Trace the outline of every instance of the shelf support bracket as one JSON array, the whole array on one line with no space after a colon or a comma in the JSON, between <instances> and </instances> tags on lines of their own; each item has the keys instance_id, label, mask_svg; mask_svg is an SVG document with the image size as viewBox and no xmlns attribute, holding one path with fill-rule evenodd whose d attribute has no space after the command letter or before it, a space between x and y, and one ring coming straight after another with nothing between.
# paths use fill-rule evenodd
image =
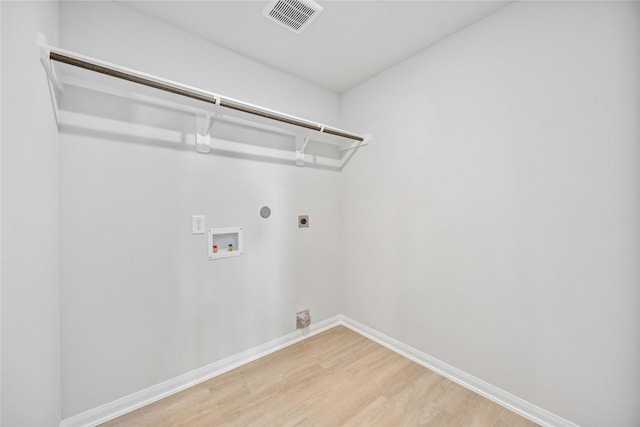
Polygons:
<instances>
[{"instance_id":1,"label":"shelf support bracket","mask_svg":"<svg viewBox=\"0 0 640 427\"><path fill-rule=\"evenodd\" d=\"M205 154L211 152L211 131L214 124L214 120L211 114L207 114L204 116L200 115L196 115L196 150L201 153Z\"/></svg>"},{"instance_id":2,"label":"shelf support bracket","mask_svg":"<svg viewBox=\"0 0 640 427\"><path fill-rule=\"evenodd\" d=\"M304 166L304 152L309 141L310 137L305 138L296 136L296 146L295 161L297 166Z\"/></svg>"},{"instance_id":3,"label":"shelf support bracket","mask_svg":"<svg viewBox=\"0 0 640 427\"><path fill-rule=\"evenodd\" d=\"M311 132L306 138L298 136L295 137L296 147L296 151L295 160L297 166L304 166L304 153L307 146L312 136ZM324 130L324 125L321 125L320 133Z\"/></svg>"},{"instance_id":4,"label":"shelf support bracket","mask_svg":"<svg viewBox=\"0 0 640 427\"><path fill-rule=\"evenodd\" d=\"M46 38L43 33L37 33L36 37L36 41L39 48L40 56L40 61L50 82L58 91L63 92L63 88L58 79L54 69L53 69L50 58L50 49L48 44Z\"/></svg>"},{"instance_id":5,"label":"shelf support bracket","mask_svg":"<svg viewBox=\"0 0 640 427\"><path fill-rule=\"evenodd\" d=\"M60 122L59 109L57 96L57 92L63 92L63 88L58 79L50 59L50 49L45 36L43 33L37 33L36 40L39 49L40 57L40 61L44 69L47 76L48 89L50 93L53 110L56 122L58 125Z\"/></svg>"}]
</instances>

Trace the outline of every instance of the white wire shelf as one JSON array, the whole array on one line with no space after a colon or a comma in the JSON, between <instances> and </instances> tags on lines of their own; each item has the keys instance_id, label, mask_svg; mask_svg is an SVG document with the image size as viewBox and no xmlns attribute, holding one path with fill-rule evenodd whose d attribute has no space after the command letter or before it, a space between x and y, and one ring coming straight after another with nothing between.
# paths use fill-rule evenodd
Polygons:
<instances>
[{"instance_id":1,"label":"white wire shelf","mask_svg":"<svg viewBox=\"0 0 640 427\"><path fill-rule=\"evenodd\" d=\"M126 129L131 133L153 134L157 138L171 140L176 138L171 131L140 119L137 113L133 124L130 116L114 114L108 117L98 112L104 103L104 97L116 98L125 105L116 111L129 111L125 103L136 103L165 111L186 114L195 119L195 124L191 121L191 129L180 129L184 134L178 138L185 144L184 132L192 137L185 143L194 145L198 152L210 153L220 121L235 126L249 127L254 130L293 137L293 156L278 156L282 159L291 158L298 166L302 166L311 159L315 163L342 168L358 149L368 144L371 139L370 135L362 135L245 102L73 52L48 45L43 37L39 36L41 61L47 74L56 116L59 123L88 124L99 127L110 121L123 122L118 129ZM274 147L249 144L253 146L239 151L259 153L268 157ZM88 94L93 93L94 102L70 102ZM318 143L331 148L318 148ZM319 157L327 157L323 163ZM307 153L311 145L311 154ZM102 120L95 119L101 116Z\"/></svg>"}]
</instances>

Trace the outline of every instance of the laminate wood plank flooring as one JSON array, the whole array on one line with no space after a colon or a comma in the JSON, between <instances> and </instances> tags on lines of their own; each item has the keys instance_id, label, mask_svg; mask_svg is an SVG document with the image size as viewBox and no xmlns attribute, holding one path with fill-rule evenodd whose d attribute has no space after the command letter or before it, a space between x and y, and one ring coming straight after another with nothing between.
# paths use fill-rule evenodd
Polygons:
<instances>
[{"instance_id":1,"label":"laminate wood plank flooring","mask_svg":"<svg viewBox=\"0 0 640 427\"><path fill-rule=\"evenodd\" d=\"M338 326L329 330L200 384L103 424L103 426L352 426L434 426L528 427L536 424L342 326Z\"/></svg>"}]
</instances>

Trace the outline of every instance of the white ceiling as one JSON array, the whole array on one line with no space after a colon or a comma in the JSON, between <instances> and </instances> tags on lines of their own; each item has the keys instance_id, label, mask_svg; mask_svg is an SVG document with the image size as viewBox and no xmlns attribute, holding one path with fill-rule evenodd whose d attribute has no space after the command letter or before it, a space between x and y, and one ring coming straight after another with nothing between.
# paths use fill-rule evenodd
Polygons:
<instances>
[{"instance_id":1,"label":"white ceiling","mask_svg":"<svg viewBox=\"0 0 640 427\"><path fill-rule=\"evenodd\" d=\"M316 83L339 94L406 58L507 5L510 1L328 1L316 0L325 10L299 35L264 18L261 12L267 1L237 1L122 1L125 5L172 25L199 35L219 45L273 67Z\"/></svg>"}]
</instances>

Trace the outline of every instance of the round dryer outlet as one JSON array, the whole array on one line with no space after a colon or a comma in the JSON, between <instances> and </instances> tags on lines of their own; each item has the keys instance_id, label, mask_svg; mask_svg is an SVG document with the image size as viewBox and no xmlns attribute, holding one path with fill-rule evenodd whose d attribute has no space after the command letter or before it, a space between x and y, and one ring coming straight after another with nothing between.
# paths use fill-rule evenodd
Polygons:
<instances>
[{"instance_id":1,"label":"round dryer outlet","mask_svg":"<svg viewBox=\"0 0 640 427\"><path fill-rule=\"evenodd\" d=\"M267 206L263 206L260 210L260 216L265 219L270 217L271 213L271 209Z\"/></svg>"}]
</instances>

